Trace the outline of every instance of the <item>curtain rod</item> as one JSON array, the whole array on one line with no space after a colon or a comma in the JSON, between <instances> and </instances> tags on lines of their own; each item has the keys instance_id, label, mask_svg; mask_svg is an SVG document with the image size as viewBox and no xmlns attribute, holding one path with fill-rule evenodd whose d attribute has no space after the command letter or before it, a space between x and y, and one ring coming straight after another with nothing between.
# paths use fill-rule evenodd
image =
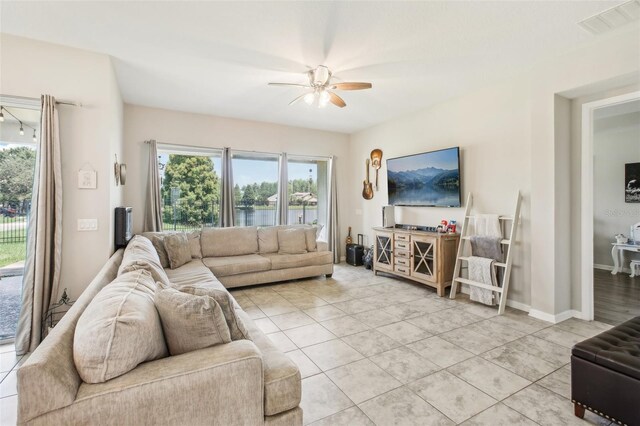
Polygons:
<instances>
[{"instance_id":1,"label":"curtain rod","mask_svg":"<svg viewBox=\"0 0 640 426\"><path fill-rule=\"evenodd\" d=\"M162 145L166 147L173 147L185 149L204 150L221 150L224 148L211 147L207 147L169 143L155 141L158 145ZM291 157L300 157L310 159L318 159L327 160L332 158L334 156L319 156L288 153L287 151L287 155ZM235 149L231 148L232 151L243 153L249 153L265 155L279 155L279 152L267 152L251 150L247 150ZM145 140L144 143L148 144L152 142L152 140Z\"/></svg>"},{"instance_id":2,"label":"curtain rod","mask_svg":"<svg viewBox=\"0 0 640 426\"><path fill-rule=\"evenodd\" d=\"M40 98L36 98L20 96L8 95L0 94L0 98L7 98L9 101L13 99L18 100L31 101L35 103L36 102L40 102ZM82 103L77 103L72 101L66 100L56 100L56 104L68 105L73 106L79 107L83 107Z\"/></svg>"}]
</instances>

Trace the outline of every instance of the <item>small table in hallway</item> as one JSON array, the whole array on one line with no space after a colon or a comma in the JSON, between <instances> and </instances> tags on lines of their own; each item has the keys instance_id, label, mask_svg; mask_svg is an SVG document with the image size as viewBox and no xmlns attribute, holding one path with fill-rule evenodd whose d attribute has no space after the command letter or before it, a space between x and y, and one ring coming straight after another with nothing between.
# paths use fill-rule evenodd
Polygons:
<instances>
[{"instance_id":1,"label":"small table in hallway","mask_svg":"<svg viewBox=\"0 0 640 426\"><path fill-rule=\"evenodd\" d=\"M628 251L633 252L640 253L640 245L612 243L612 252L611 252L614 264L614 268L611 274L615 275L622 270L624 262L624 251Z\"/></svg>"}]
</instances>

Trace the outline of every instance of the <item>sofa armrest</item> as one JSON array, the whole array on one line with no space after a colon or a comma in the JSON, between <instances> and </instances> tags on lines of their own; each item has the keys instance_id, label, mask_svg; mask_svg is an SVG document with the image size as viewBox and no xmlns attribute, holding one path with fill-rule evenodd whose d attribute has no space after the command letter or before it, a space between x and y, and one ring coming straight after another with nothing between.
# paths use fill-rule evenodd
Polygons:
<instances>
[{"instance_id":1,"label":"sofa armrest","mask_svg":"<svg viewBox=\"0 0 640 426\"><path fill-rule=\"evenodd\" d=\"M328 242L321 240L317 240L317 250L320 252L329 251L328 246Z\"/></svg>"},{"instance_id":2,"label":"sofa armrest","mask_svg":"<svg viewBox=\"0 0 640 426\"><path fill-rule=\"evenodd\" d=\"M264 392L262 358L261 353L254 343L248 340L238 340L233 342L141 364L127 374L100 384L81 384L75 402L70 408L81 411L84 417L89 409L93 423L146 424L257 424L264 422ZM80 414L60 419L67 423L83 418Z\"/></svg>"}]
</instances>

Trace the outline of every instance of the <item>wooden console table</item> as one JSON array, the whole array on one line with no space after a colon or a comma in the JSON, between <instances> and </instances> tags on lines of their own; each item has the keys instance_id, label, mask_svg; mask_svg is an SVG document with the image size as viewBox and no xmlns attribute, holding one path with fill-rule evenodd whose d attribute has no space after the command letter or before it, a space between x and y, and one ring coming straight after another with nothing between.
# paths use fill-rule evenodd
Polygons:
<instances>
[{"instance_id":1,"label":"wooden console table","mask_svg":"<svg viewBox=\"0 0 640 426\"><path fill-rule=\"evenodd\" d=\"M451 285L460 235L391 228L374 227L375 236L373 269L375 274L382 272L393 274L436 288L438 296L444 296L445 288Z\"/></svg>"}]
</instances>

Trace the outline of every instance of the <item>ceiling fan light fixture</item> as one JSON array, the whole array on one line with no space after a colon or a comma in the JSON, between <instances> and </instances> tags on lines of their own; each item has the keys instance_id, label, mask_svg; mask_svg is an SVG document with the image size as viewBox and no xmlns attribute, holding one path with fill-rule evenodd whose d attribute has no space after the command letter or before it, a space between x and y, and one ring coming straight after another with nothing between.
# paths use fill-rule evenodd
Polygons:
<instances>
[{"instance_id":1,"label":"ceiling fan light fixture","mask_svg":"<svg viewBox=\"0 0 640 426\"><path fill-rule=\"evenodd\" d=\"M324 90L320 92L318 106L324 108L329 103L330 99L330 94L325 90Z\"/></svg>"},{"instance_id":2,"label":"ceiling fan light fixture","mask_svg":"<svg viewBox=\"0 0 640 426\"><path fill-rule=\"evenodd\" d=\"M312 105L314 103L315 99L315 92L310 92L304 96L304 100L308 105Z\"/></svg>"}]
</instances>

